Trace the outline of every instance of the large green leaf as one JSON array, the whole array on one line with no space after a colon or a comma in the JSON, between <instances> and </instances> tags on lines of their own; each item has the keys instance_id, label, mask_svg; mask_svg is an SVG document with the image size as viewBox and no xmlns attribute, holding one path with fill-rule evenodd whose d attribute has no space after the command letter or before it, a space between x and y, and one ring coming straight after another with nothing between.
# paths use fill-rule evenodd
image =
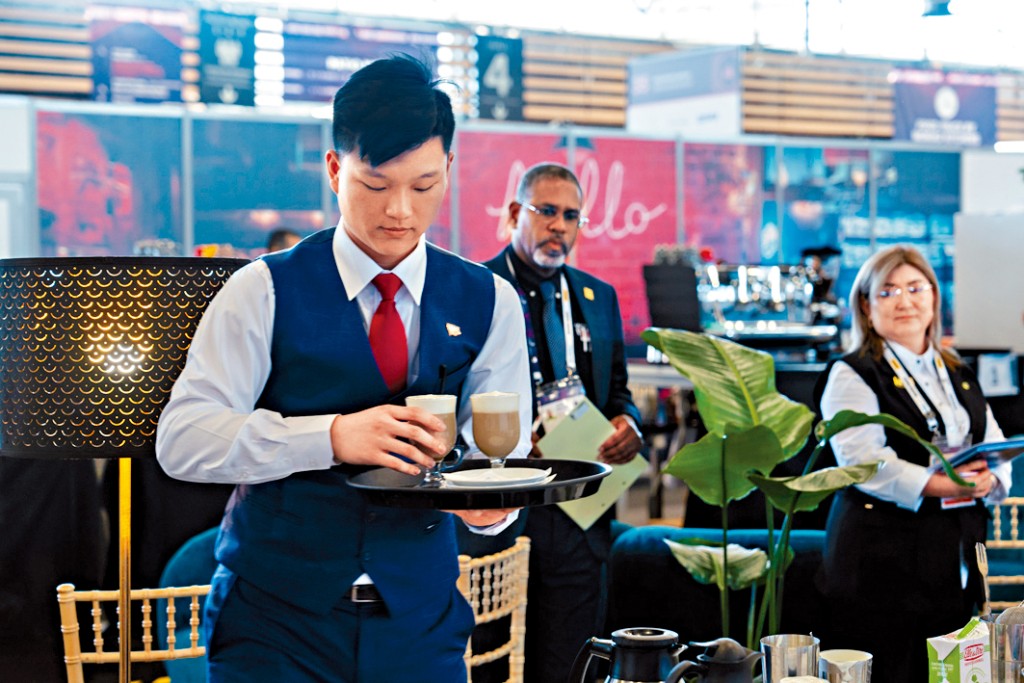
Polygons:
<instances>
[{"instance_id":1,"label":"large green leaf","mask_svg":"<svg viewBox=\"0 0 1024 683\"><path fill-rule=\"evenodd\" d=\"M805 475L793 477L768 477L755 473L750 473L749 478L765 495L771 504L778 509L788 513L795 499L796 503L793 512L815 510L824 498L838 490L852 485L866 482L876 474L882 463L878 461L872 463L840 467L825 468Z\"/></svg>"},{"instance_id":2,"label":"large green leaf","mask_svg":"<svg viewBox=\"0 0 1024 683\"><path fill-rule=\"evenodd\" d=\"M747 549L735 544L729 544L725 550L721 547L686 544L664 539L673 554L683 567L700 583L717 585L720 591L727 587L736 590L743 589L762 581L768 569L768 554L759 549ZM723 556L726 552L728 556L728 577L725 573Z\"/></svg>"},{"instance_id":3,"label":"large green leaf","mask_svg":"<svg viewBox=\"0 0 1024 683\"><path fill-rule=\"evenodd\" d=\"M742 431L727 434L709 433L696 442L685 445L670 461L663 471L684 481L693 493L710 505L722 506L733 500L741 499L754 490L754 486L746 474L752 470L768 475L777 464L787 459L774 432L766 426L758 425Z\"/></svg>"},{"instance_id":4,"label":"large green leaf","mask_svg":"<svg viewBox=\"0 0 1024 683\"><path fill-rule=\"evenodd\" d=\"M771 355L711 335L659 328L650 328L642 334L644 341L662 351L677 370L692 382L700 415L709 432L726 433L727 423L743 428L764 424L774 431L787 457L795 455L805 444L813 422L813 413L807 406L790 400L776 390L774 364Z\"/></svg>"},{"instance_id":5,"label":"large green leaf","mask_svg":"<svg viewBox=\"0 0 1024 683\"><path fill-rule=\"evenodd\" d=\"M884 413L869 415L850 410L841 410L828 420L822 420L816 425L814 431L817 441L824 441L846 429L871 424L878 424L903 434L915 440L939 458L945 472L956 484L963 486L973 486L958 475L943 455L940 449L930 442L921 438L910 426L891 415Z\"/></svg>"}]
</instances>

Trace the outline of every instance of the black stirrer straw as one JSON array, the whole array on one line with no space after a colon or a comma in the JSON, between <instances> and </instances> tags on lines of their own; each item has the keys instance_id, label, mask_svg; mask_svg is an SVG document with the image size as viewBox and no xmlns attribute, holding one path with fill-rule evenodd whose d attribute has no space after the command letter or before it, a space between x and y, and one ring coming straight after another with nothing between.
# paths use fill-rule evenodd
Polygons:
<instances>
[{"instance_id":1,"label":"black stirrer straw","mask_svg":"<svg viewBox=\"0 0 1024 683\"><path fill-rule=\"evenodd\" d=\"M447 368L445 364L441 364L439 367L439 387L438 394L444 394L447 372Z\"/></svg>"}]
</instances>

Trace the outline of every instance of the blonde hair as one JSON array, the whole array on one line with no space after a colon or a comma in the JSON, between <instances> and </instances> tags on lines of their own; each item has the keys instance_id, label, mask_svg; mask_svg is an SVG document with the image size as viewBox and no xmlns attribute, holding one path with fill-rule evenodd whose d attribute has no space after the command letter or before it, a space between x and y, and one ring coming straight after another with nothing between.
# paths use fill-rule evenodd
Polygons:
<instances>
[{"instance_id":1,"label":"blonde hair","mask_svg":"<svg viewBox=\"0 0 1024 683\"><path fill-rule=\"evenodd\" d=\"M878 251L867 259L858 271L850 292L849 302L852 318L850 349L862 353L870 353L877 359L882 357L884 340L872 326L869 313L871 300L876 296L894 270L903 265L909 265L920 271L931 285L933 293L933 315L931 324L926 332L926 340L941 356L948 366L956 367L961 364L955 353L943 349L940 344L941 334L941 296L937 279L933 269L923 255L913 247L897 245Z\"/></svg>"}]
</instances>

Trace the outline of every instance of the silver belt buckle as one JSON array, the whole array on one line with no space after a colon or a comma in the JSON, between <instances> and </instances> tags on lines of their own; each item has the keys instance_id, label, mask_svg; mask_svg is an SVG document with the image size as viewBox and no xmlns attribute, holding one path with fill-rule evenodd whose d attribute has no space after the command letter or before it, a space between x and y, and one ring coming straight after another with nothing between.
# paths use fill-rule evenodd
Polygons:
<instances>
[{"instance_id":1,"label":"silver belt buckle","mask_svg":"<svg viewBox=\"0 0 1024 683\"><path fill-rule=\"evenodd\" d=\"M355 584L350 587L349 594L349 600L353 603L376 603L380 601L379 594L373 584ZM368 594L373 593L372 597L362 597L364 591Z\"/></svg>"}]
</instances>

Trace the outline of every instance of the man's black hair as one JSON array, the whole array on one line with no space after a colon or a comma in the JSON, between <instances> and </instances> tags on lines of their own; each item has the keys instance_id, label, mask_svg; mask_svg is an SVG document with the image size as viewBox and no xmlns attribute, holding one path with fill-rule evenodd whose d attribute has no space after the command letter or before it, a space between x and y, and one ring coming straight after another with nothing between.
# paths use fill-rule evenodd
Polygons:
<instances>
[{"instance_id":1,"label":"man's black hair","mask_svg":"<svg viewBox=\"0 0 1024 683\"><path fill-rule=\"evenodd\" d=\"M335 94L333 108L333 138L336 151L342 155L356 151L361 159L376 167L422 144L435 136L441 138L445 153L450 151L455 124L450 98L437 85L429 66L408 54L396 54L375 61L355 72Z\"/></svg>"},{"instance_id":2,"label":"man's black hair","mask_svg":"<svg viewBox=\"0 0 1024 683\"><path fill-rule=\"evenodd\" d=\"M274 252L285 248L289 237L301 239L302 235L296 231L286 227L279 227L269 233L266 247L268 252Z\"/></svg>"}]
</instances>

